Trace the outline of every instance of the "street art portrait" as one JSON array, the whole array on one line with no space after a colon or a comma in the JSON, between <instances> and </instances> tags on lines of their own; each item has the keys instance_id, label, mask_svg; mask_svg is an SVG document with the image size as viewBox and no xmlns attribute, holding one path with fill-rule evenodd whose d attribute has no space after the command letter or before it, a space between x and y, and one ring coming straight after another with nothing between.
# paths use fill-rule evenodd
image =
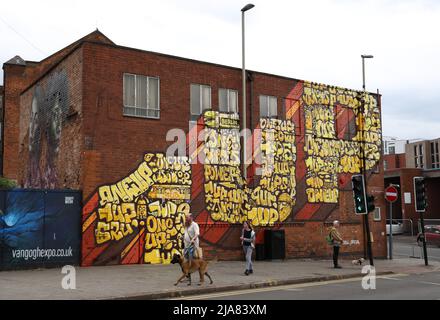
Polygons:
<instances>
[{"instance_id":1,"label":"street art portrait","mask_svg":"<svg viewBox=\"0 0 440 320\"><path fill-rule=\"evenodd\" d=\"M381 134L380 112L377 99L372 94L307 82L297 81L284 99L284 113L280 119L261 118L253 130L253 135L245 144L253 144L252 164L248 168L248 177L243 176L241 157L240 125L238 115L210 110L205 111L187 134L186 141L187 146L194 144L190 137L199 137L198 133L203 131L202 139L196 142L194 149L187 147L187 157L165 156L165 151L157 153L146 153L143 160L134 171L117 181L98 187L83 208L83 243L82 262L83 266L92 265L143 263L169 263L173 253L181 250L184 215L191 212L200 226L202 244L219 249L239 249L237 230L243 221L250 220L254 227L280 228L287 223L298 223L306 221L326 221L337 209L341 192L348 190L352 174L359 173L363 165L370 173L380 160ZM365 153L365 161L359 156ZM204 158L202 162L194 160Z\"/></svg>"},{"instance_id":2,"label":"street art portrait","mask_svg":"<svg viewBox=\"0 0 440 320\"><path fill-rule=\"evenodd\" d=\"M59 147L62 131L62 127L68 113L69 103L67 75L66 71L60 71L52 74L45 83L35 87L31 104L31 111L29 129L29 170L24 180L24 186L27 188L35 187L46 188L54 188L57 180L56 165L59 151Z\"/></svg>"}]
</instances>

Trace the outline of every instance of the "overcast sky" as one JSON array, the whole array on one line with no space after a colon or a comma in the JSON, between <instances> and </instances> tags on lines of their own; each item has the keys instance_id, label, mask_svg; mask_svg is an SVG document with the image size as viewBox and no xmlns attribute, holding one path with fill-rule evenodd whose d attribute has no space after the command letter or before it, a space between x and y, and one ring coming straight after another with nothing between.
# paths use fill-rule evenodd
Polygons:
<instances>
[{"instance_id":1,"label":"overcast sky","mask_svg":"<svg viewBox=\"0 0 440 320\"><path fill-rule=\"evenodd\" d=\"M246 14L246 67L253 70L356 89L362 89L361 54L374 54L374 59L366 61L367 90L375 92L378 88L383 95L383 135L407 139L440 137L440 1L436 0L289 0L251 0L257 6ZM248 2L234 0L145 0L141 1L127 0L86 1L80 0L45 0L37 1L24 0L2 2L0 14L0 61L5 62L14 56L19 55L26 60L38 61L98 28L117 44L222 64L241 67L241 8Z\"/></svg>"}]
</instances>

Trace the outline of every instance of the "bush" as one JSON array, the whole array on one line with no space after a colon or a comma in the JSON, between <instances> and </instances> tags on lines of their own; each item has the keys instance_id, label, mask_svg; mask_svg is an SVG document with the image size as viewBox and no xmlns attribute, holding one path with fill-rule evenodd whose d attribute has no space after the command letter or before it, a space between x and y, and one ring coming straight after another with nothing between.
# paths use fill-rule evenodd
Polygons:
<instances>
[{"instance_id":1,"label":"bush","mask_svg":"<svg viewBox=\"0 0 440 320\"><path fill-rule=\"evenodd\" d=\"M3 177L0 177L0 189L12 189L17 187L17 183L13 180L8 179Z\"/></svg>"}]
</instances>

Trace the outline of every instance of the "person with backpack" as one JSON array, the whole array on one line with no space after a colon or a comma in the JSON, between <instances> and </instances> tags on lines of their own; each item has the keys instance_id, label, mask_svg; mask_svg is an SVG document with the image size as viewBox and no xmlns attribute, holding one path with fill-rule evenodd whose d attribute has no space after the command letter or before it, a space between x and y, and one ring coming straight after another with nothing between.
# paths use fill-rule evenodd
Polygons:
<instances>
[{"instance_id":1,"label":"person with backpack","mask_svg":"<svg viewBox=\"0 0 440 320\"><path fill-rule=\"evenodd\" d=\"M240 238L245 256L246 260L246 266L245 275L249 276L248 275L253 273L253 269L252 256L253 250L255 247L255 233L249 221L245 221L243 225L242 234Z\"/></svg>"},{"instance_id":2,"label":"person with backpack","mask_svg":"<svg viewBox=\"0 0 440 320\"><path fill-rule=\"evenodd\" d=\"M340 247L342 245L343 241L343 240L338 230L339 226L339 221L335 220L334 222L333 220L333 225L329 230L328 236L326 237L327 243L333 247L333 258L334 268L343 268L338 264L338 259Z\"/></svg>"}]
</instances>

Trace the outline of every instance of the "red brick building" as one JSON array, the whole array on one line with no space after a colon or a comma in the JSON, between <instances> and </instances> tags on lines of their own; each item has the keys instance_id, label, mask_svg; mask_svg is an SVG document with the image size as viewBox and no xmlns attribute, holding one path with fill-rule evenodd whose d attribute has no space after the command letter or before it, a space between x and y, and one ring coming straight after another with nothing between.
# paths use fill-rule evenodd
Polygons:
<instances>
[{"instance_id":1,"label":"red brick building","mask_svg":"<svg viewBox=\"0 0 440 320\"><path fill-rule=\"evenodd\" d=\"M95 31L40 62L29 62L17 57L4 64L4 145L3 174L26 188L68 188L81 190L84 198L82 264L167 263L173 252L181 248L182 215L192 211L201 229L201 244L207 256L217 256L221 259L239 259L242 255L240 244L241 222L250 219L257 230L282 228L285 232L286 254L288 258L329 256L330 250L324 239L329 225L335 218L341 222L345 243L341 253L349 255L362 255L365 247L362 218L354 214L351 186L351 175L360 171L361 131L359 127L361 104L365 107L365 145L369 192L376 196L376 206L384 208L381 146L380 97L347 89L252 71L247 72L247 123L254 136L246 140L246 145L255 147L256 153L248 153L249 160L247 183L240 173L239 159L242 142L237 137L241 122L241 69L119 46L99 32ZM374 241L373 252L376 257L386 257L385 217L370 217L370 225ZM165 138L172 128L182 129L187 140L187 157L166 158L164 154L172 143ZM218 139L213 142L206 136L192 149L190 136L202 129ZM194 158L203 154L208 155L208 164L195 163ZM229 158L215 163L210 157L214 154ZM261 129L261 137L255 141L256 129ZM259 154L264 159L260 165L256 160ZM274 134L274 141L268 141L269 133ZM274 153L273 159L269 153L270 147ZM274 168L268 170L270 160Z\"/></svg>"}]
</instances>

